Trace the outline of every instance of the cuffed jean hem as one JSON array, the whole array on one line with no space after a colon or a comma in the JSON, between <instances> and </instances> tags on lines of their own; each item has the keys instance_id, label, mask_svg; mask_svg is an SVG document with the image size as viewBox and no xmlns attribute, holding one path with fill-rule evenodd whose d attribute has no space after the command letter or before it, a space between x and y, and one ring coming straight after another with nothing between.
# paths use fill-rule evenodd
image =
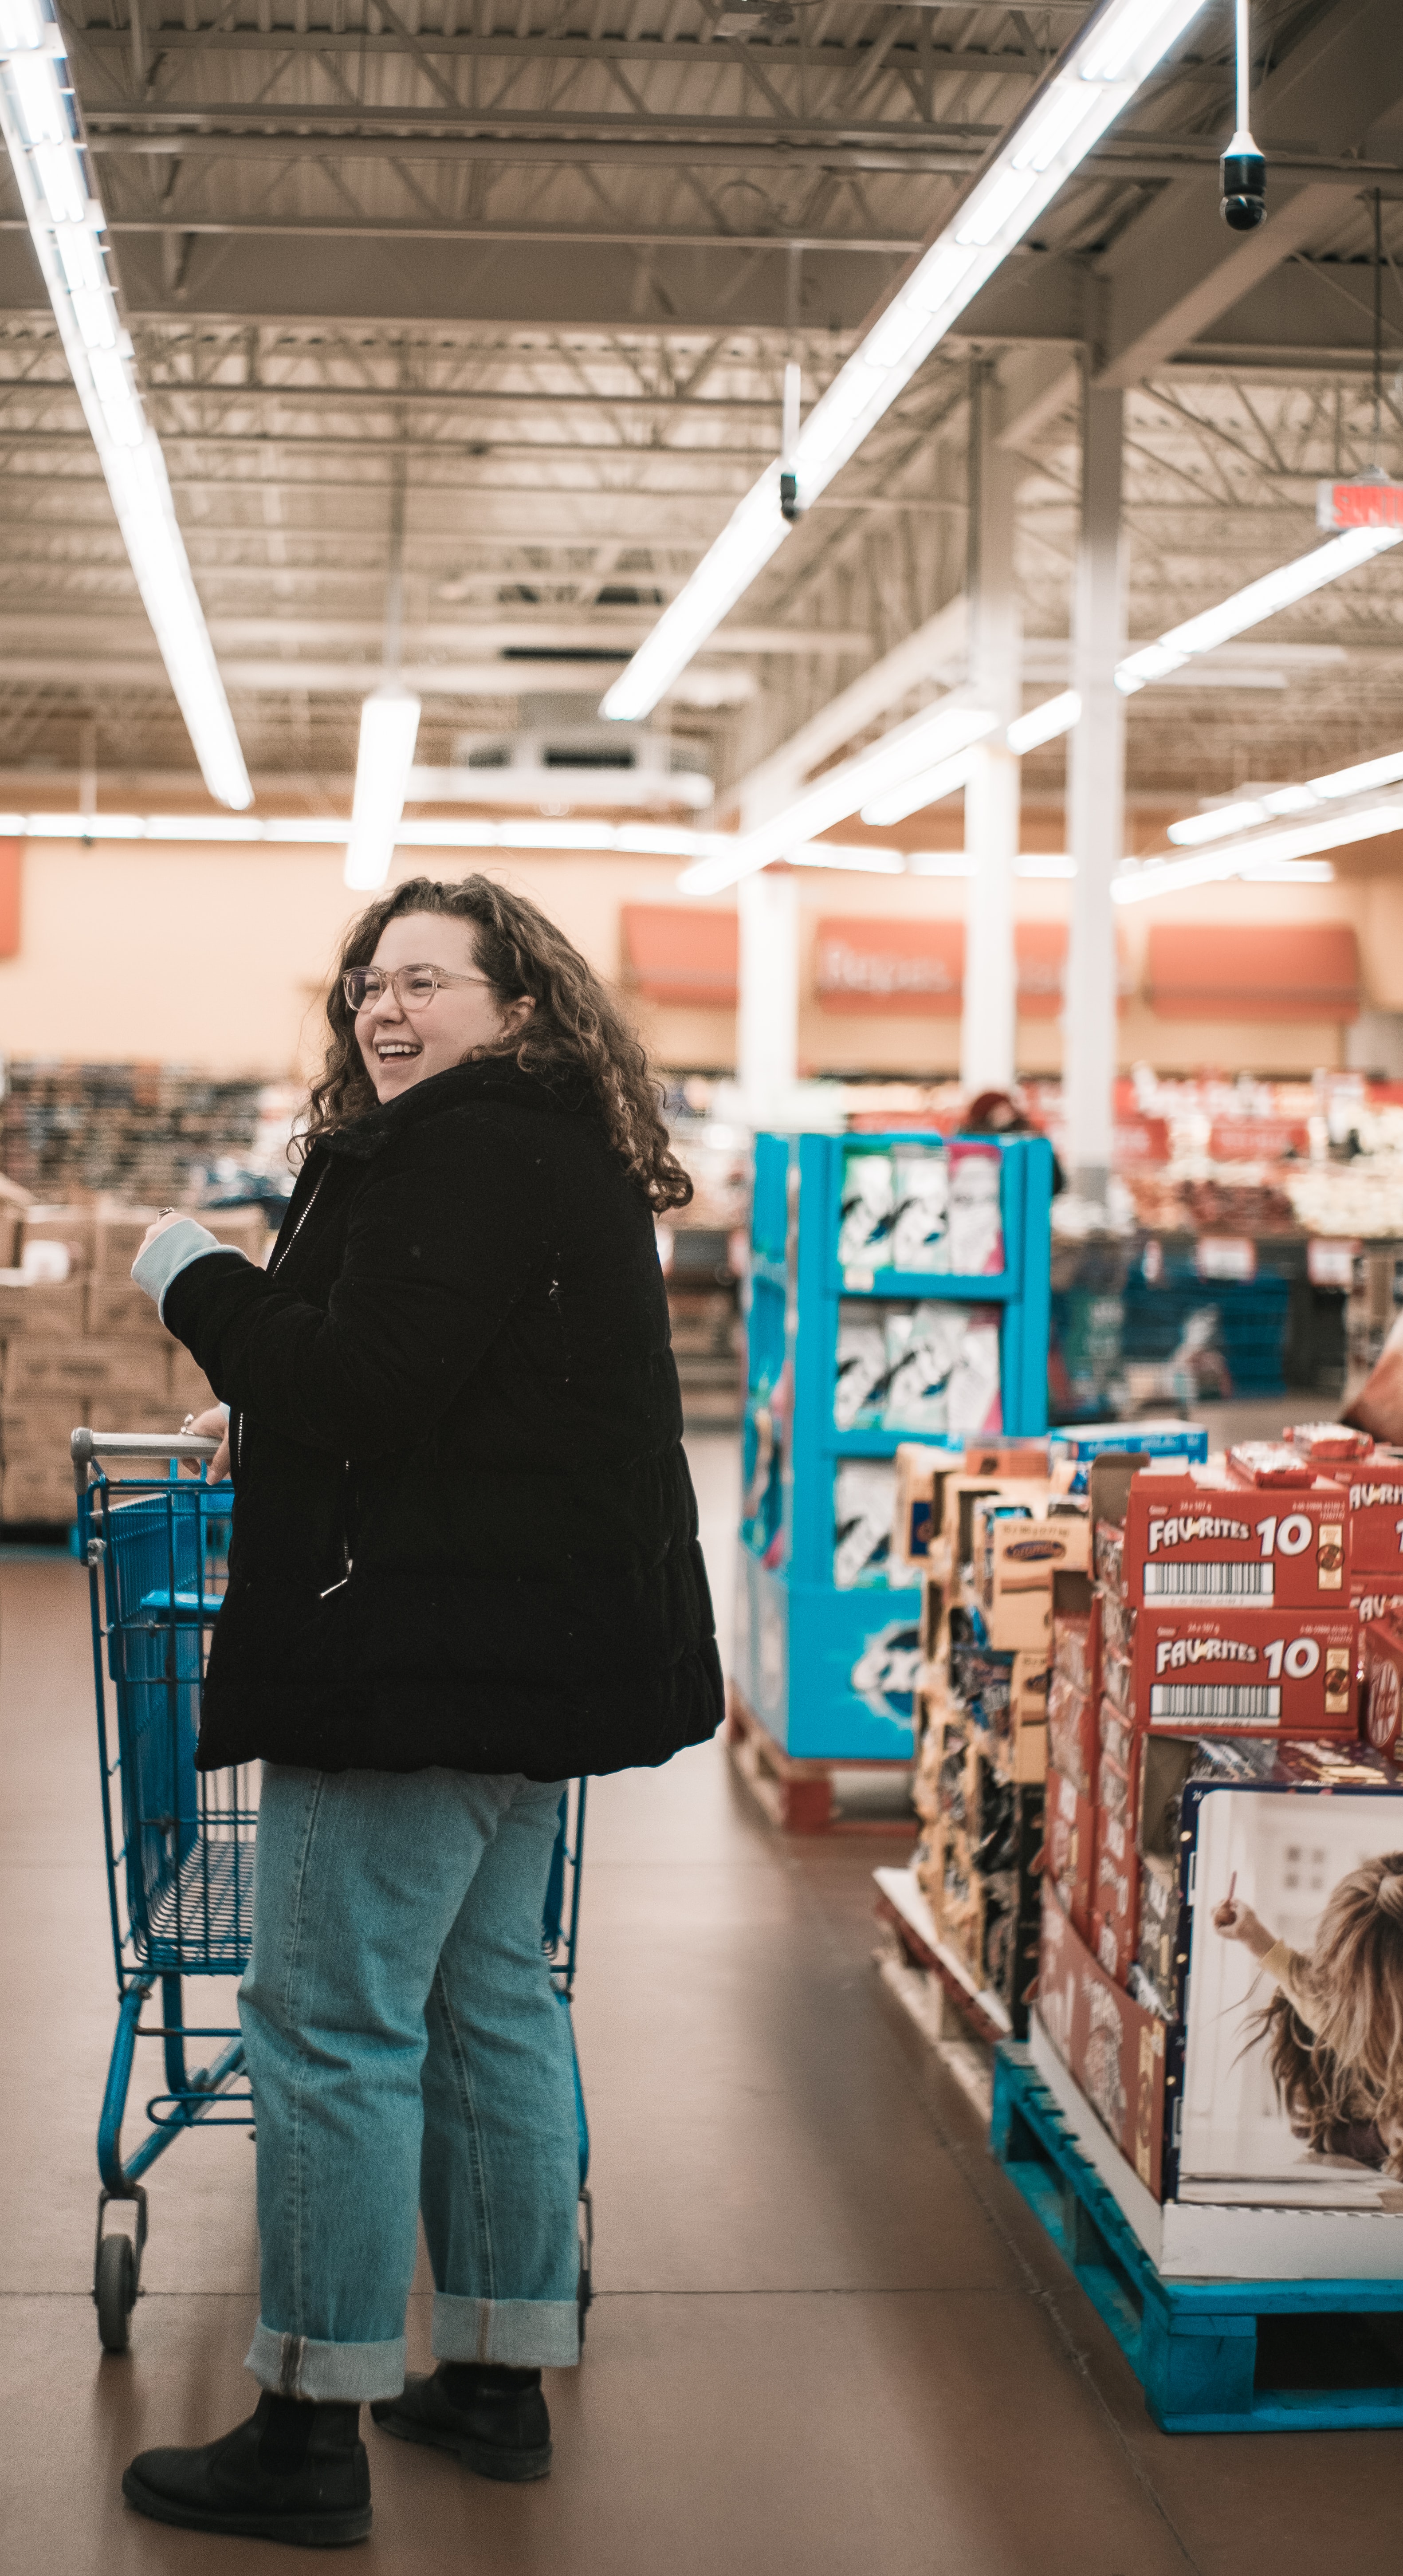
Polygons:
<instances>
[{"instance_id":1,"label":"cuffed jean hem","mask_svg":"<svg viewBox=\"0 0 1403 2576\"><path fill-rule=\"evenodd\" d=\"M438 2292L433 2299L432 2348L435 2358L452 2362L485 2362L520 2367L569 2367L579 2360L579 2319L577 2302L534 2300L497 2301Z\"/></svg>"},{"instance_id":2,"label":"cuffed jean hem","mask_svg":"<svg viewBox=\"0 0 1403 2576\"><path fill-rule=\"evenodd\" d=\"M364 2402L398 2396L405 2383L406 2343L404 2337L373 2343L334 2343L273 2331L260 2320L244 2365L263 2388L279 2395L315 2402Z\"/></svg>"}]
</instances>

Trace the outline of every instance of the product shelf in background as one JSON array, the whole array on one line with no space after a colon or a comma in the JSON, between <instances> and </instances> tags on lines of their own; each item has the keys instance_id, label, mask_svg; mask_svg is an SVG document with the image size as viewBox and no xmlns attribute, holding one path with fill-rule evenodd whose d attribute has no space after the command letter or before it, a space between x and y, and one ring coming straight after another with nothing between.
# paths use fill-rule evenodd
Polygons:
<instances>
[{"instance_id":1,"label":"product shelf in background","mask_svg":"<svg viewBox=\"0 0 1403 2576\"><path fill-rule=\"evenodd\" d=\"M769 1736L793 1758L909 1763L912 1757L919 1590L890 1586L879 1553L890 1544L896 1448L915 1439L947 1450L1001 1429L1034 1437L1046 1430L1052 1152L1043 1137L962 1139L898 1130L856 1134L760 1135L756 1140L735 1676L741 1695ZM876 1247L906 1206L933 1259L943 1257L950 1174L962 1175L953 1215L956 1240L991 1266L954 1271L839 1260L839 1238L866 1189ZM840 1336L871 1341L868 1419L839 1419ZM968 1419L940 1420L943 1386L972 1408ZM868 1266L871 1287L848 1284ZM863 1552L869 1520L874 1552Z\"/></svg>"}]
</instances>

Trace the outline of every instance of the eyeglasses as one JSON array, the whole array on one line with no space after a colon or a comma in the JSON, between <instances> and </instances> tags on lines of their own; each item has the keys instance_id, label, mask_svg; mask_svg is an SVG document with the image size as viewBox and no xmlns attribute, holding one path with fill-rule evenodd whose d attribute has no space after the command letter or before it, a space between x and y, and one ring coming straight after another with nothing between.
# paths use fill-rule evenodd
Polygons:
<instances>
[{"instance_id":1,"label":"eyeglasses","mask_svg":"<svg viewBox=\"0 0 1403 2576\"><path fill-rule=\"evenodd\" d=\"M441 986L460 984L489 985L489 978L452 973L427 963L390 970L365 966L347 971L342 979L346 1002L357 1016L390 993L406 1014L429 1006Z\"/></svg>"}]
</instances>

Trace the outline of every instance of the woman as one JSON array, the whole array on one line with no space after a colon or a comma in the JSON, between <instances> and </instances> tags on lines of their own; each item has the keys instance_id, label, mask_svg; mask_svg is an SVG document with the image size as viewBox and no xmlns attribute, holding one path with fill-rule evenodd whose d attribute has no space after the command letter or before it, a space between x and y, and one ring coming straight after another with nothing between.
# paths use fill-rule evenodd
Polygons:
<instances>
[{"instance_id":1,"label":"woman","mask_svg":"<svg viewBox=\"0 0 1403 2576\"><path fill-rule=\"evenodd\" d=\"M253 1942L240 2011L257 2118L261 2304L248 2366L264 2392L252 2419L207 2448L143 2453L123 2480L128 2500L155 2519L318 2546L363 2538L371 2523L360 2402L392 2433L449 2450L491 2477L539 2477L551 2461L540 2368L577 2360L577 2144L568 2027L550 1986L539 1930L559 1798L568 1775L660 1762L717 1726L721 1684L652 1216L689 1198L636 1043L586 962L532 904L477 876L456 885L414 880L372 904L349 931L330 999L327 1062L312 1092L302 1172L266 1273L183 1217L153 1226L132 1273L225 1400L235 1504L227 1593L211 1642L197 1761L203 1769L263 1758ZM421 2206L435 2281L432 2378L404 2378L404 2320Z\"/></svg>"}]
</instances>

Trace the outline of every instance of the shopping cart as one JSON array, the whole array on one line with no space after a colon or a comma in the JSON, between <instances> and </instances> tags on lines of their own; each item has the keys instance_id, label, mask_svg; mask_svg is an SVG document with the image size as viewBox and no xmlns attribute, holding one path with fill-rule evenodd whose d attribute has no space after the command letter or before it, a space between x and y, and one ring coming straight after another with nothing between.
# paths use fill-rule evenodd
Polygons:
<instances>
[{"instance_id":1,"label":"shopping cart","mask_svg":"<svg viewBox=\"0 0 1403 2576\"><path fill-rule=\"evenodd\" d=\"M198 1773L194 1761L207 1642L224 1594L232 1486L206 1481L216 1442L187 1435L112 1434L81 1428L72 1433L80 1544L89 1578L104 1835L119 2011L98 2130L99 2191L93 2291L101 2343L110 2352L127 2348L147 2234L147 2194L140 2178L177 2137L195 2126L253 2127L240 2030L186 2019L185 1979L241 1975L250 1948L258 1765ZM570 2025L580 2163L580 2334L592 2295L592 2212L588 2187L589 2137L571 2014L578 1945L586 1783L580 1779L564 1795L544 1910L543 1938L555 1991ZM121 2136L138 2037L162 2041L165 2087L146 2103L147 2130L132 2154L123 2158ZM134 2232L106 2228L112 2202L134 2205ZM222 2043L206 2065L188 2067L190 2042ZM160 2018L149 2023L141 2017L159 1983Z\"/></svg>"}]
</instances>

